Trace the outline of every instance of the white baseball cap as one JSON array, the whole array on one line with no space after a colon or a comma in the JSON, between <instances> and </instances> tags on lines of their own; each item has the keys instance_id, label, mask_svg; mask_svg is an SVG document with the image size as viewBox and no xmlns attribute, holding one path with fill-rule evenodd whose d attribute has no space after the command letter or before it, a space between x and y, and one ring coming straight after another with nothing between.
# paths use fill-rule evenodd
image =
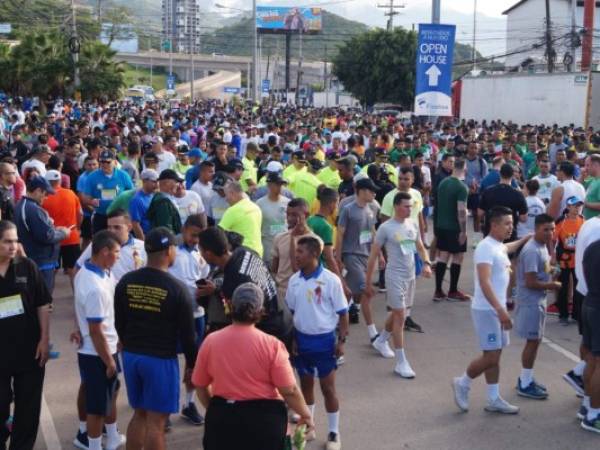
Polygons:
<instances>
[{"instance_id":1,"label":"white baseball cap","mask_svg":"<svg viewBox=\"0 0 600 450\"><path fill-rule=\"evenodd\" d=\"M278 161L271 161L267 164L266 171L269 172L279 172L283 171L283 165Z\"/></svg>"},{"instance_id":2,"label":"white baseball cap","mask_svg":"<svg viewBox=\"0 0 600 450\"><path fill-rule=\"evenodd\" d=\"M50 182L55 181L60 181L61 179L61 175L59 171L55 170L48 170L45 175L45 179Z\"/></svg>"}]
</instances>

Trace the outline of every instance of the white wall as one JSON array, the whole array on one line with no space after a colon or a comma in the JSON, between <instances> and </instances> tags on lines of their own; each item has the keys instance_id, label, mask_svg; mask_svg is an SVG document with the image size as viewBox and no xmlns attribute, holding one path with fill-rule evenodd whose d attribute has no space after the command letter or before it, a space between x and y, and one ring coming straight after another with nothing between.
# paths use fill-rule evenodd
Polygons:
<instances>
[{"instance_id":1,"label":"white wall","mask_svg":"<svg viewBox=\"0 0 600 450\"><path fill-rule=\"evenodd\" d=\"M536 43L544 42L544 36L546 27L545 22L546 13L545 8L545 0L529 0L520 6L507 14L507 53L523 49ZM571 0L550 0L550 10L553 38L557 38L571 31ZM506 57L506 66L516 66L528 57L538 60L545 60L545 46L538 49L533 49ZM565 52L571 51L569 38L555 40L555 49L557 53L556 63L562 63ZM583 24L583 5L576 8L576 24L579 32ZM600 7L596 7L594 25L595 30L600 27ZM600 36L595 36L593 46L600 46ZM579 61L581 57L581 47L576 52L576 60ZM594 60L598 60L598 55L595 55Z\"/></svg>"},{"instance_id":2,"label":"white wall","mask_svg":"<svg viewBox=\"0 0 600 450\"><path fill-rule=\"evenodd\" d=\"M466 119L487 120L500 119L504 121L512 121L518 124L553 124L566 125L573 123L577 126L584 126L585 118L587 91L587 83L575 83L576 73L556 73L554 74L521 74L468 78L463 79L460 117Z\"/></svg>"},{"instance_id":3,"label":"white wall","mask_svg":"<svg viewBox=\"0 0 600 450\"><path fill-rule=\"evenodd\" d=\"M592 73L591 99L595 100L589 102L589 117L588 126L593 126L596 130L600 128L600 72Z\"/></svg>"}]
</instances>

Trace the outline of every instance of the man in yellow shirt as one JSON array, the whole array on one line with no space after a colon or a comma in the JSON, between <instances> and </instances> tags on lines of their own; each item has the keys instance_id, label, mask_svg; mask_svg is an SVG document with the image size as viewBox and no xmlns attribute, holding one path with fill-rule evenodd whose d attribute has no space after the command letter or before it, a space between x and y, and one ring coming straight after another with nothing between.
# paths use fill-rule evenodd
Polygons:
<instances>
[{"instance_id":1,"label":"man in yellow shirt","mask_svg":"<svg viewBox=\"0 0 600 450\"><path fill-rule=\"evenodd\" d=\"M322 162L317 159L312 159L308 165L309 170L301 171L294 175L290 183L290 189L296 198L304 198L309 206L317 197L317 189L322 183L316 175L322 166Z\"/></svg>"},{"instance_id":2,"label":"man in yellow shirt","mask_svg":"<svg viewBox=\"0 0 600 450\"><path fill-rule=\"evenodd\" d=\"M255 163L258 152L258 146L253 142L249 142L246 149L246 154L243 159L242 162L244 170L240 180L243 190L250 193L254 192L257 187L257 168Z\"/></svg>"},{"instance_id":3,"label":"man in yellow shirt","mask_svg":"<svg viewBox=\"0 0 600 450\"><path fill-rule=\"evenodd\" d=\"M337 191L338 188L341 181L338 170L336 160L338 156L335 152L331 152L327 154L327 166L318 173L317 178L324 184L328 187L333 189Z\"/></svg>"},{"instance_id":4,"label":"man in yellow shirt","mask_svg":"<svg viewBox=\"0 0 600 450\"><path fill-rule=\"evenodd\" d=\"M283 178L290 183L296 174L300 172L306 171L306 158L304 152L299 150L292 153L292 163L284 170L283 174Z\"/></svg>"},{"instance_id":5,"label":"man in yellow shirt","mask_svg":"<svg viewBox=\"0 0 600 450\"><path fill-rule=\"evenodd\" d=\"M225 185L225 197L230 206L225 212L219 223L219 227L226 231L231 231L240 234L243 238L243 245L255 251L261 258L263 254L263 250L261 238L262 214L261 209L245 195L240 183L233 181Z\"/></svg>"}]
</instances>

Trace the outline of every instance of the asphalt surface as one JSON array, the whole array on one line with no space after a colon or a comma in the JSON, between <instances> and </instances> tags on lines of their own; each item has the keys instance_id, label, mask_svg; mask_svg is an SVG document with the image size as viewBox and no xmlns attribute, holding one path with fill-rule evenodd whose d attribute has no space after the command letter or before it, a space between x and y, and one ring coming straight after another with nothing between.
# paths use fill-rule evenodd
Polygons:
<instances>
[{"instance_id":1,"label":"asphalt surface","mask_svg":"<svg viewBox=\"0 0 600 450\"><path fill-rule=\"evenodd\" d=\"M502 355L500 390L505 399L521 407L521 413L515 416L501 416L485 412L486 390L483 377L473 383L469 413L461 413L455 405L450 384L453 377L463 373L468 362L479 353L472 327L468 303L432 302L433 280L418 279L413 319L423 326L425 333L408 333L406 340L406 354L417 376L412 380L404 380L393 374L394 361L384 359L370 346L364 322L351 326L346 352L346 363L338 371L337 383L341 406L341 436L344 450L446 449L450 450L519 448L553 450L593 449L600 448L600 436L582 430L575 415L580 403L573 391L560 377L573 367L578 352L579 340L576 325L560 326L556 317L549 317L545 336L551 341L541 346L534 376L548 387L550 395L546 401L529 400L516 396L515 386L520 370L520 357L523 341L513 335L509 346ZM58 277L55 295L55 310L51 319L51 335L55 348L61 352L60 359L49 361L45 383L42 422L35 449L70 449L77 430L76 395L79 382L75 347L67 341L74 322L71 288L62 273ZM168 435L168 447L175 449L201 449L203 427L192 426L178 416L173 416L173 429ZM326 417L321 396L317 395L316 421L317 441L308 445L307 449L322 449L327 432ZM124 433L132 413L123 388L118 402L119 428ZM460 286L465 292L473 293L472 249L465 260ZM385 313L385 297L380 293L374 301L378 329L382 326Z\"/></svg>"}]
</instances>

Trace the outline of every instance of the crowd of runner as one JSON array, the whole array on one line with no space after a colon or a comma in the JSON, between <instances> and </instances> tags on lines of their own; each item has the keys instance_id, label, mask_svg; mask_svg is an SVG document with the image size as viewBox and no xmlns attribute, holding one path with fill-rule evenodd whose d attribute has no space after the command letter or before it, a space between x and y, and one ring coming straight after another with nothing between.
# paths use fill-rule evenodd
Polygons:
<instances>
[{"instance_id":1,"label":"crowd of runner","mask_svg":"<svg viewBox=\"0 0 600 450\"><path fill-rule=\"evenodd\" d=\"M299 424L295 439L315 440L315 378L323 395L328 426L323 438L327 450L341 449L340 404L336 390L336 369L344 362L344 346L351 327L366 330L352 335L392 362L394 373L407 380L416 377L404 347L404 331L424 332L412 313L418 277L435 278L434 302L470 302L474 330L481 352L452 383L454 399L461 411L468 411L472 379L484 374L487 386L487 411L516 415L520 409L500 397L499 371L502 349L508 345L511 327L523 341L522 369L515 386L519 396L537 400L547 399L548 389L534 377L534 366L548 316L556 315L561 325L577 324L581 337L580 362L563 377L583 399L577 415L583 428L600 434L600 277L593 277L600 265L600 132L568 126L440 121L434 123L338 109L276 108L208 102L177 106L156 102L140 107L130 103L86 104L61 100L26 112L17 100L0 106L0 333L3 354L0 370L0 440L15 450L32 449L37 436L46 360L61 357L50 341L52 298L56 274L66 274L73 292L73 340L78 346L78 369L81 377L76 406L79 423L73 445L81 449L164 449L171 414L179 413L193 425L204 425L204 449L282 450L291 444L289 421ZM133 414L125 436L117 430L116 401L124 384ZM469 247L474 248L475 286L473 297L460 289L461 269ZM387 317L375 317L371 303L376 289L386 294ZM178 353L185 357L181 375Z\"/></svg>"}]
</instances>

